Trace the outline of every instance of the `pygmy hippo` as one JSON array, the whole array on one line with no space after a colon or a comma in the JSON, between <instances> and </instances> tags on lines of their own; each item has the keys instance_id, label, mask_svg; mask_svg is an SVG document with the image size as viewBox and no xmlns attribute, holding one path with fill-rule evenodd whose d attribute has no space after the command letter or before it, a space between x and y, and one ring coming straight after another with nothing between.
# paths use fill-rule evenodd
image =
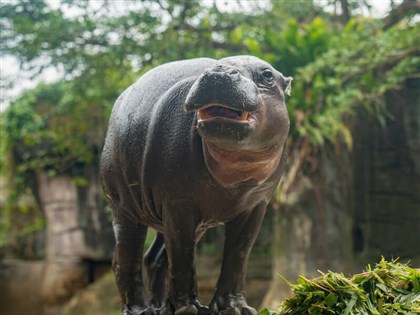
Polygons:
<instances>
[{"instance_id":1,"label":"pygmy hippo","mask_svg":"<svg viewBox=\"0 0 420 315\"><path fill-rule=\"evenodd\" d=\"M113 261L113 267L125 315L152 314L172 315L197 314L254 315L257 310L247 305L245 297L245 279L248 257L261 225L267 204L278 183L285 164L285 143L289 129L289 120L285 102L285 94L289 94L292 78L284 76L267 63L253 56L236 56L217 60L202 58L168 63L147 72L118 98L112 111L101 162L101 182L107 199L113 211L113 225L116 242ZM195 247L207 229L224 223L226 227L222 266L214 296L209 306L204 306L198 301L195 268ZM142 277L143 247L148 226L157 231L156 239L143 257L148 277L148 291Z\"/></svg>"}]
</instances>

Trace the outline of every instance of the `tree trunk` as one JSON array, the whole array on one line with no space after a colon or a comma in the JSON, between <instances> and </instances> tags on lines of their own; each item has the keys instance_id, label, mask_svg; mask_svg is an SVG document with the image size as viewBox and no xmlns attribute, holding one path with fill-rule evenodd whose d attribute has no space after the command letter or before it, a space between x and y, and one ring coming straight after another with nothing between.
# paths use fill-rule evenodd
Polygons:
<instances>
[{"instance_id":1,"label":"tree trunk","mask_svg":"<svg viewBox=\"0 0 420 315\"><path fill-rule=\"evenodd\" d=\"M113 246L113 236L110 222L105 213L101 195L99 193L99 187L97 172L89 168L87 175L87 185L83 187L77 187L72 177L65 175L51 177L44 171L39 171L37 175L40 201L47 220L47 233L45 267L42 292L47 309L53 309L70 298L75 292L89 283L94 278L92 267L95 261L111 261Z\"/></svg>"},{"instance_id":2,"label":"tree trunk","mask_svg":"<svg viewBox=\"0 0 420 315\"><path fill-rule=\"evenodd\" d=\"M346 23L350 20L351 16L348 1L346 0L340 0L341 7L342 11L342 14L343 22Z\"/></svg>"}]
</instances>

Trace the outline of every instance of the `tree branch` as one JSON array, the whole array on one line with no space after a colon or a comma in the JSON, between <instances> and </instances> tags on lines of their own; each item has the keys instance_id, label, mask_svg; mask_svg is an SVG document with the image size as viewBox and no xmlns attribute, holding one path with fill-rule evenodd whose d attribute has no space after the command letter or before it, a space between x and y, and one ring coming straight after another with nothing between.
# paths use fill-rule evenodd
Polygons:
<instances>
[{"instance_id":1,"label":"tree branch","mask_svg":"<svg viewBox=\"0 0 420 315\"><path fill-rule=\"evenodd\" d=\"M345 23L347 23L350 19L351 17L350 12L349 5L347 0L340 0L340 2L342 10L342 17Z\"/></svg>"},{"instance_id":2,"label":"tree branch","mask_svg":"<svg viewBox=\"0 0 420 315\"><path fill-rule=\"evenodd\" d=\"M416 13L420 13L420 1L416 0L405 0L398 6L391 10L391 11L386 18L385 16L384 23L384 28L385 30L391 27L397 23L402 19L409 14Z\"/></svg>"}]
</instances>

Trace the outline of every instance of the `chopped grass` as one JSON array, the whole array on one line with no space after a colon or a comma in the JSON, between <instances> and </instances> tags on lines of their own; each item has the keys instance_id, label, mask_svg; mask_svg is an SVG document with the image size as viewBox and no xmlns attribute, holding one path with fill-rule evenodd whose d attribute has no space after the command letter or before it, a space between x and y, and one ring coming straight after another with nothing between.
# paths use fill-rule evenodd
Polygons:
<instances>
[{"instance_id":1,"label":"chopped grass","mask_svg":"<svg viewBox=\"0 0 420 315\"><path fill-rule=\"evenodd\" d=\"M420 269L414 269L405 264L400 263L396 260L389 262L383 258L373 269L369 266L365 272L347 278L342 274L331 272L325 273L321 272L321 276L314 279L308 279L303 276L299 277L295 285L285 281L292 287L293 295L284 301L277 310L264 309L258 315L281 315L288 314L293 315L297 314L340 315L380 315L385 314L400 315L420 315Z\"/></svg>"}]
</instances>

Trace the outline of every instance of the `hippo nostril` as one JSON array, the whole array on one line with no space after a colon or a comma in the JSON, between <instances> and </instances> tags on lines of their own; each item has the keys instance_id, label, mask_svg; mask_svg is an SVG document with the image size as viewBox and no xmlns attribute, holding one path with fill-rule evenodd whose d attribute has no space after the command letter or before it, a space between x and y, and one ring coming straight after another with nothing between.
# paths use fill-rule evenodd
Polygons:
<instances>
[{"instance_id":1,"label":"hippo nostril","mask_svg":"<svg viewBox=\"0 0 420 315\"><path fill-rule=\"evenodd\" d=\"M218 65L209 70L210 73L225 74L229 75L230 76L238 75L239 73L238 69L226 67L221 65Z\"/></svg>"},{"instance_id":2,"label":"hippo nostril","mask_svg":"<svg viewBox=\"0 0 420 315\"><path fill-rule=\"evenodd\" d=\"M213 70L215 72L224 72L225 70L225 68L224 67L219 65L220 66L216 66Z\"/></svg>"}]
</instances>

